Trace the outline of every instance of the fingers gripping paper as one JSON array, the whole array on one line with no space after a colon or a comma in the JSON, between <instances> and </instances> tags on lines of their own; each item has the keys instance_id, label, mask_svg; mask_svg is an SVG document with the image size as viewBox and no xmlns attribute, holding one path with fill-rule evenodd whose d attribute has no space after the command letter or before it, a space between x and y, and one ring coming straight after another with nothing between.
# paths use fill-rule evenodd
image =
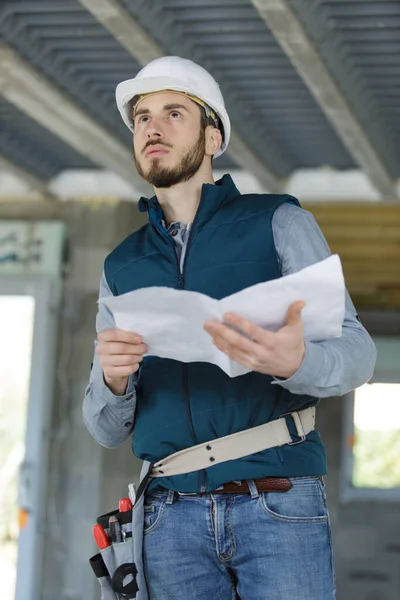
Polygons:
<instances>
[{"instance_id":1,"label":"fingers gripping paper","mask_svg":"<svg viewBox=\"0 0 400 600\"><path fill-rule=\"evenodd\" d=\"M230 311L253 322L263 328L275 332L286 324L287 310L292 303L300 300L306 303L302 313L305 341L318 341L341 336L345 307L345 284L339 255L333 255L323 261L290 275L271 281L255 285L220 300L216 300L200 293L163 287L147 287L115 297L100 298L99 302L107 306L114 316L117 328L141 334L149 350L147 355L173 359L184 362L208 362L217 365L231 377L242 375L251 370L233 361L212 344L212 338L202 327L208 319L223 322L223 315Z\"/></svg>"}]
</instances>

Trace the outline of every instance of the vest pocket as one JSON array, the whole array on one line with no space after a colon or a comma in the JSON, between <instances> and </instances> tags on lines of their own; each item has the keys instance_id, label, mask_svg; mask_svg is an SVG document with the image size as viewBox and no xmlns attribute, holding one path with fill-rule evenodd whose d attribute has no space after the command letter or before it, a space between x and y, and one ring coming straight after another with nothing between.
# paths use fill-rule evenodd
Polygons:
<instances>
[{"instance_id":1,"label":"vest pocket","mask_svg":"<svg viewBox=\"0 0 400 600\"><path fill-rule=\"evenodd\" d=\"M284 464L284 452L282 447L277 447L276 450L277 455L281 463Z\"/></svg>"}]
</instances>

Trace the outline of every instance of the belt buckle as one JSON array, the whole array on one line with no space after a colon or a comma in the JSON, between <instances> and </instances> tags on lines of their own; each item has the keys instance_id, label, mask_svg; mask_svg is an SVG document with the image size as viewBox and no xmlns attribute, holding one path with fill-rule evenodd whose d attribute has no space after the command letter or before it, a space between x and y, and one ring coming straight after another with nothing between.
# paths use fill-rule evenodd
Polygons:
<instances>
[{"instance_id":1,"label":"belt buckle","mask_svg":"<svg viewBox=\"0 0 400 600\"><path fill-rule=\"evenodd\" d=\"M291 446L299 444L305 441L306 440L306 436L302 422L299 414L298 411L292 411L279 416L279 418L284 418L287 416L291 416L294 422L297 432L300 437L300 440L289 442L285 445ZM296 421L292 415L297 414L298 419L301 426L302 431L300 432L299 432ZM291 435L288 425L287 424L287 423L286 424L290 437ZM285 421L286 422L286 418Z\"/></svg>"},{"instance_id":2,"label":"belt buckle","mask_svg":"<svg viewBox=\"0 0 400 600\"><path fill-rule=\"evenodd\" d=\"M178 490L177 494L181 496L194 496L199 494L196 492L191 493L187 493L179 492Z\"/></svg>"}]
</instances>

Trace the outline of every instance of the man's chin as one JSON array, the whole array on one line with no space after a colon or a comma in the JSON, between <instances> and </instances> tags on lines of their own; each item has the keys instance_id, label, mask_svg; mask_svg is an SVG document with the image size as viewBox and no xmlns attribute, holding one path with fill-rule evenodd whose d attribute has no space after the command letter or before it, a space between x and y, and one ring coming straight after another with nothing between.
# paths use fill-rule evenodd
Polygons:
<instances>
[{"instance_id":1,"label":"man's chin","mask_svg":"<svg viewBox=\"0 0 400 600\"><path fill-rule=\"evenodd\" d=\"M174 171L174 166L167 165L167 161L161 160L165 157L153 157L155 158L147 157L145 163L140 165L139 173L141 174L142 178L148 181L149 178L152 178L152 175L156 175L160 172L166 174Z\"/></svg>"},{"instance_id":2,"label":"man's chin","mask_svg":"<svg viewBox=\"0 0 400 600\"><path fill-rule=\"evenodd\" d=\"M183 177L184 179L184 173L182 173L172 166L170 167L160 163L159 159L153 159L150 167L143 171L142 177L150 184L157 188L164 187L168 188L180 182Z\"/></svg>"}]
</instances>

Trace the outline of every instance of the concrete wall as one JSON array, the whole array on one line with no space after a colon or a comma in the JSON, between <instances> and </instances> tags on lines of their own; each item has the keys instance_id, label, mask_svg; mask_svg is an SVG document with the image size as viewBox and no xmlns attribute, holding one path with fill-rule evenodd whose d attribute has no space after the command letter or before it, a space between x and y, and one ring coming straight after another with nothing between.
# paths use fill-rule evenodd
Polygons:
<instances>
[{"instance_id":1,"label":"concrete wall","mask_svg":"<svg viewBox=\"0 0 400 600\"><path fill-rule=\"evenodd\" d=\"M63 304L60 311L60 332L57 352L58 366L55 387L48 498L42 600L93 600L99 597L97 584L87 562L96 549L91 536L91 528L97 515L114 508L117 498L126 494L127 484L137 476L139 465L131 453L129 441L116 450L104 450L89 435L82 422L81 409L83 394L88 380L95 333L94 325L98 284L105 256L118 242L145 221L133 203L109 204L15 202L0 203L0 219L63 219L68 226L69 258L64 281ZM344 505L339 504L339 490L342 436L343 398L323 399L318 409L317 424L327 448L329 467L327 482L337 577L338 600L398 600L400 596L400 511L398 505L360 502Z\"/></svg>"},{"instance_id":2,"label":"concrete wall","mask_svg":"<svg viewBox=\"0 0 400 600\"><path fill-rule=\"evenodd\" d=\"M128 202L116 204L75 202L63 203L25 202L0 202L0 219L21 219L34 220L61 219L67 224L68 256L63 285L62 305L60 309L58 346L57 351L58 362L55 385L51 438L51 448L44 566L41 600L92 600L99 598L99 587L87 561L97 550L90 531L97 515L115 508L119 497L127 495L127 485L137 477L140 463L132 454L129 441L113 451L104 449L93 440L82 422L82 400L89 376L94 349L96 304L99 282L105 257L119 242L145 222L144 216L138 212L136 204Z\"/></svg>"},{"instance_id":3,"label":"concrete wall","mask_svg":"<svg viewBox=\"0 0 400 600\"><path fill-rule=\"evenodd\" d=\"M400 594L400 508L398 503L386 502L356 501L346 504L340 504L340 473L342 454L342 430L344 411L344 398L339 398L322 399L317 412L317 427L324 441L328 457L329 472L326 481L331 520L334 554L337 582L338 600L399 600Z\"/></svg>"}]
</instances>

